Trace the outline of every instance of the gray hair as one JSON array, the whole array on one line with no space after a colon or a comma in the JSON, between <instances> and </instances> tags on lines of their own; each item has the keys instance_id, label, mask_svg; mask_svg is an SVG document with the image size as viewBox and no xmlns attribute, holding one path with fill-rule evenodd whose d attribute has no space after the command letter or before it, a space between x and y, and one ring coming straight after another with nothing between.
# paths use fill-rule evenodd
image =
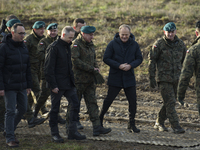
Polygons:
<instances>
[{"instance_id":1,"label":"gray hair","mask_svg":"<svg viewBox=\"0 0 200 150\"><path fill-rule=\"evenodd\" d=\"M16 33L18 25L19 26L25 27L24 26L22 23L16 23L11 27L11 31Z\"/></svg>"},{"instance_id":2,"label":"gray hair","mask_svg":"<svg viewBox=\"0 0 200 150\"><path fill-rule=\"evenodd\" d=\"M70 34L68 33L70 32L74 32L76 31L72 28L74 27L69 26L65 26L62 30L61 35L63 35L63 33L66 35Z\"/></svg>"},{"instance_id":3,"label":"gray hair","mask_svg":"<svg viewBox=\"0 0 200 150\"><path fill-rule=\"evenodd\" d=\"M131 33L131 29L129 25L123 24L119 27L119 33L122 28L127 28Z\"/></svg>"}]
</instances>

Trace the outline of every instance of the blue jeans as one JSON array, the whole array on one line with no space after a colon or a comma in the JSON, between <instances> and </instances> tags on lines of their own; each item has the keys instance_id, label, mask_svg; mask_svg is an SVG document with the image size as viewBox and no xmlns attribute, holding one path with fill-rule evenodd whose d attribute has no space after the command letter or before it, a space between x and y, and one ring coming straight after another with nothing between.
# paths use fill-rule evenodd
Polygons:
<instances>
[{"instance_id":1,"label":"blue jeans","mask_svg":"<svg viewBox=\"0 0 200 150\"><path fill-rule=\"evenodd\" d=\"M6 138L6 142L16 141L15 140L14 132L17 126L25 112L26 112L27 108L27 94L26 90L22 90L18 91L5 91L5 95L4 97L6 110L5 119L5 124Z\"/></svg>"}]
</instances>

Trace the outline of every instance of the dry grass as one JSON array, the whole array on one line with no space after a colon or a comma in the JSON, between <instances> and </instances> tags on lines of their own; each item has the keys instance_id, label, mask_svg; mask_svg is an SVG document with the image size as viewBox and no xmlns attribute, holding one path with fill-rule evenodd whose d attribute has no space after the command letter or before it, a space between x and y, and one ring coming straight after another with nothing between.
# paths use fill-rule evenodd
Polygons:
<instances>
[{"instance_id":1,"label":"dry grass","mask_svg":"<svg viewBox=\"0 0 200 150\"><path fill-rule=\"evenodd\" d=\"M128 24L132 27L132 32L135 36L136 40L139 44L145 60L142 65L142 67L138 67L136 71L141 74L147 74L147 61L146 61L148 52L154 42L163 35L162 28L167 22L172 21L176 23L178 31L177 34L185 43L188 48L195 38L194 29L196 21L199 20L199 16L200 12L199 8L200 0L56 0L58 1L50 0L1 0L0 7L0 17L3 18L10 14L16 14L25 25L27 30L29 32L34 22L38 20L43 20L48 24L52 22L56 22L59 23L59 31L66 25L72 25L73 20L76 18L84 18L88 25L94 25L97 29L94 41L98 54L98 58L101 63L102 59L103 54L107 45L113 38L115 33L118 32L118 27L122 24ZM102 62L101 64L105 74L107 74L108 68Z\"/></svg>"}]
</instances>

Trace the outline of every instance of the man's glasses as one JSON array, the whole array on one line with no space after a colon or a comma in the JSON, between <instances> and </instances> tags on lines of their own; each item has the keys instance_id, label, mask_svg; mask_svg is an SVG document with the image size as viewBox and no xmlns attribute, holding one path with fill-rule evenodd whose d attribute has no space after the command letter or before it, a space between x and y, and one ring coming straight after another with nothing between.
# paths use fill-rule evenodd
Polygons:
<instances>
[{"instance_id":1,"label":"man's glasses","mask_svg":"<svg viewBox=\"0 0 200 150\"><path fill-rule=\"evenodd\" d=\"M21 33L17 33L20 35L26 35L26 32L19 32Z\"/></svg>"}]
</instances>

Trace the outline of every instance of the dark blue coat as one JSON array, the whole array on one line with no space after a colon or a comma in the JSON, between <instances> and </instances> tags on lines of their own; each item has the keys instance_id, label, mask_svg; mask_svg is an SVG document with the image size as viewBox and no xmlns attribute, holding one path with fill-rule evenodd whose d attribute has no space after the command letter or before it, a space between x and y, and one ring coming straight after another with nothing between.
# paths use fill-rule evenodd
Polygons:
<instances>
[{"instance_id":1,"label":"dark blue coat","mask_svg":"<svg viewBox=\"0 0 200 150\"><path fill-rule=\"evenodd\" d=\"M106 64L110 66L110 68L108 80L107 84L113 86L125 88L133 86L137 85L136 84L134 72L134 68L135 68L141 64L143 60L142 56L138 43L136 42L133 34L131 34L129 39L126 44L125 49L122 42L120 38L118 33L117 33L114 38L108 45L104 54L104 56L103 60ZM124 71L119 69L119 65L126 63L127 63L131 65L133 67L128 71Z\"/></svg>"},{"instance_id":2,"label":"dark blue coat","mask_svg":"<svg viewBox=\"0 0 200 150\"><path fill-rule=\"evenodd\" d=\"M16 42L11 39L13 35L9 34L7 35L6 35L2 41L2 43L0 46L0 90L23 90L29 88L31 88L32 83L31 78L31 72L30 67L29 56L28 51L24 43L25 42Z\"/></svg>"}]
</instances>

